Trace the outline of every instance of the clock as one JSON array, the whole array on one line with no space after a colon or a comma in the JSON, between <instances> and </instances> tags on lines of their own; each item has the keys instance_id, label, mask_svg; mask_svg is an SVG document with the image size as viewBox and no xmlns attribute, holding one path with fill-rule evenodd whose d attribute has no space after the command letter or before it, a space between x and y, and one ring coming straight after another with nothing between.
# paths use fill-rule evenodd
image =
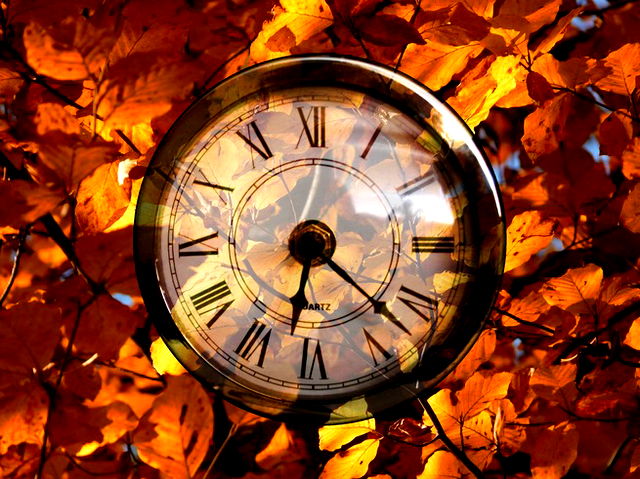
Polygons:
<instances>
[{"instance_id":1,"label":"clock","mask_svg":"<svg viewBox=\"0 0 640 479\"><path fill-rule=\"evenodd\" d=\"M285 420L301 419L328 424L349 422L379 414L435 387L467 352L479 334L496 295L503 268L505 249L504 214L498 189L489 164L461 119L422 85L395 70L360 59L323 54L281 58L246 69L223 81L199 99L175 122L158 147L143 180L134 222L136 270L144 302L167 346L191 374L230 401L256 413Z\"/></svg>"}]
</instances>

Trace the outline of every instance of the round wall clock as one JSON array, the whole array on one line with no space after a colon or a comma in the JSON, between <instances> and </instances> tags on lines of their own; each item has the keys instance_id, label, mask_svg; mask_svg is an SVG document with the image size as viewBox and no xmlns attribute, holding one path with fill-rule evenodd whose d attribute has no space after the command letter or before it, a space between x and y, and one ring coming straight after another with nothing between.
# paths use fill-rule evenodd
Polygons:
<instances>
[{"instance_id":1,"label":"round wall clock","mask_svg":"<svg viewBox=\"0 0 640 479\"><path fill-rule=\"evenodd\" d=\"M254 412L281 419L303 418L326 423L341 423L368 417L395 406L436 385L464 355L479 334L498 288L504 261L505 231L500 196L490 168L463 122L420 83L385 67L354 58L319 55L280 58L242 71L214 87L179 118L158 147L142 185L135 219L135 252L139 282L146 305L168 347L196 378L231 401Z\"/></svg>"}]
</instances>

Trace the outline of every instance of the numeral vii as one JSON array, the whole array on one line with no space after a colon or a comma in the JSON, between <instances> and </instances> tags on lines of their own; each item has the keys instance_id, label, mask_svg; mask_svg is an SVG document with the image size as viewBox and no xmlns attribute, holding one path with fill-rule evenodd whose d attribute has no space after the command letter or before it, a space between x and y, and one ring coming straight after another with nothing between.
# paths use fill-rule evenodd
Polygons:
<instances>
[{"instance_id":1,"label":"numeral vii","mask_svg":"<svg viewBox=\"0 0 640 479\"><path fill-rule=\"evenodd\" d=\"M273 155L263 136L254 120L247 126L247 135L246 135L239 131L236 132L239 137L261 156L265 160L273 156ZM251 130L252 130L261 145L259 146L251 140L252 135Z\"/></svg>"},{"instance_id":2,"label":"numeral vii","mask_svg":"<svg viewBox=\"0 0 640 479\"><path fill-rule=\"evenodd\" d=\"M326 147L325 136L325 111L326 107L322 106L314 106L306 117L302 107L297 107L297 110L303 125L303 130L300 134L297 146L299 145L303 133L305 134L311 147ZM310 119L312 124L308 124Z\"/></svg>"},{"instance_id":3,"label":"numeral vii","mask_svg":"<svg viewBox=\"0 0 640 479\"><path fill-rule=\"evenodd\" d=\"M438 300L434 298L424 295L404 286L400 286L400 292L409 295L406 297L401 297L399 292L398 299L420 316L424 320L428 322L435 321L437 314Z\"/></svg>"},{"instance_id":4,"label":"numeral vii","mask_svg":"<svg viewBox=\"0 0 640 479\"><path fill-rule=\"evenodd\" d=\"M452 253L454 250L454 237L412 237L412 253L427 252L437 252Z\"/></svg>"},{"instance_id":5,"label":"numeral vii","mask_svg":"<svg viewBox=\"0 0 640 479\"><path fill-rule=\"evenodd\" d=\"M224 280L210 287L192 296L191 295L191 300L198 313L202 315L211 311L212 310L217 310L213 318L207 322L207 327L211 328L211 327L215 322L229 307L233 303L233 299L227 302L219 304L222 299L229 297L231 297L231 292Z\"/></svg>"},{"instance_id":6,"label":"numeral vii","mask_svg":"<svg viewBox=\"0 0 640 479\"><path fill-rule=\"evenodd\" d=\"M312 352L311 342L309 338L305 338L303 345L301 365L300 376L301 379L313 379L316 366L320 375L320 379L327 379L327 376L319 340L315 342L315 348Z\"/></svg>"},{"instance_id":7,"label":"numeral vii","mask_svg":"<svg viewBox=\"0 0 640 479\"><path fill-rule=\"evenodd\" d=\"M256 351L260 351L258 356L257 365L259 367L263 367L265 357L271 333L271 329L267 329L265 333L266 325L255 320L254 322L234 351L244 359L249 361Z\"/></svg>"},{"instance_id":8,"label":"numeral vii","mask_svg":"<svg viewBox=\"0 0 640 479\"><path fill-rule=\"evenodd\" d=\"M376 357L376 351L383 356L384 359L383 362L391 358L392 355L380 345L380 344L365 328L363 330L369 349L371 356L376 367L378 364Z\"/></svg>"}]
</instances>

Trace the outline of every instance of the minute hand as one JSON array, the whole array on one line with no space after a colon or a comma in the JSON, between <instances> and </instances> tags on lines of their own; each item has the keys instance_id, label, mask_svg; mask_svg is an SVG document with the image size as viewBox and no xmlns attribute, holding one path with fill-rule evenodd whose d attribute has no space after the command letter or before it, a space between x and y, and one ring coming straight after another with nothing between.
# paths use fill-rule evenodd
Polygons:
<instances>
[{"instance_id":1,"label":"minute hand","mask_svg":"<svg viewBox=\"0 0 640 479\"><path fill-rule=\"evenodd\" d=\"M409 330L403 325L387 307L386 302L377 300L368 294L344 269L338 265L331 259L327 257L324 257L327 265L343 279L361 293L373 306L374 312L377 314L381 314L394 324L405 332L410 334Z\"/></svg>"}]
</instances>

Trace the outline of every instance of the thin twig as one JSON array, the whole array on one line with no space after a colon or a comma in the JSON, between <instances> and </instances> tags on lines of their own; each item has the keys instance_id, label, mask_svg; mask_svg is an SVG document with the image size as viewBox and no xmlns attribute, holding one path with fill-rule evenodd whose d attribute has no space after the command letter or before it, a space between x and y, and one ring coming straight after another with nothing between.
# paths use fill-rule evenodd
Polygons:
<instances>
[{"instance_id":1,"label":"thin twig","mask_svg":"<svg viewBox=\"0 0 640 479\"><path fill-rule=\"evenodd\" d=\"M249 40L247 44L241 49L236 52L232 55L226 60L222 63L207 77L202 86L202 91L198 93L197 97L199 98L205 94L208 88L209 83L230 63L246 51L250 49L251 45L257 37L256 35L254 38Z\"/></svg>"},{"instance_id":2,"label":"thin twig","mask_svg":"<svg viewBox=\"0 0 640 479\"><path fill-rule=\"evenodd\" d=\"M206 479L212 470L218 459L228 442L238 429L238 424L233 423L230 428L228 433L224 440L216 452L209 465L207 469L201 479Z\"/></svg>"},{"instance_id":3,"label":"thin twig","mask_svg":"<svg viewBox=\"0 0 640 479\"><path fill-rule=\"evenodd\" d=\"M18 238L18 245L16 250L15 257L9 279L2 296L0 296L0 310L4 302L8 296L11 290L17 276L19 268L20 262L21 257L24 251L25 241L26 241L28 228L23 228L20 232Z\"/></svg>"},{"instance_id":4,"label":"thin twig","mask_svg":"<svg viewBox=\"0 0 640 479\"><path fill-rule=\"evenodd\" d=\"M14 59L20 63L25 68L26 72L21 72L20 75L25 81L37 83L66 104L82 111L84 107L62 93L49 84L44 77L36 72L9 43L3 42L2 46L12 55ZM121 129L116 129L115 132L136 154L141 155L140 151L126 134ZM96 113L95 117L99 120L103 121L102 117Z\"/></svg>"},{"instance_id":5,"label":"thin twig","mask_svg":"<svg viewBox=\"0 0 640 479\"><path fill-rule=\"evenodd\" d=\"M622 0L622 1L610 3L610 4L604 7L600 8L584 10L581 14L581 16L589 16L593 15L600 16L601 14L611 10L621 8L627 5L637 3L638 0Z\"/></svg>"},{"instance_id":6,"label":"thin twig","mask_svg":"<svg viewBox=\"0 0 640 479\"><path fill-rule=\"evenodd\" d=\"M498 313L502 315L506 316L522 324L529 326L534 327L552 334L555 334L555 332L552 328L529 321L518 317L509 312L496 307L491 308Z\"/></svg>"},{"instance_id":7,"label":"thin twig","mask_svg":"<svg viewBox=\"0 0 640 479\"><path fill-rule=\"evenodd\" d=\"M447 435L435 412L428 401L419 401L428 415L435 428L438 433L438 437L447 448L477 479L484 479L485 477L484 473L479 469L477 465L470 460L463 450L457 447Z\"/></svg>"},{"instance_id":8,"label":"thin twig","mask_svg":"<svg viewBox=\"0 0 640 479\"><path fill-rule=\"evenodd\" d=\"M40 460L35 478L41 479L43 475L44 466L48 458L47 449L47 444L49 440L51 418L55 409L57 396L58 391L62 382L63 376L72 359L72 351L80 324L80 320L85 309L94 302L97 296L93 296L87 303L79 306L77 312L65 352L55 384L52 390L50 388L46 388L49 398L49 403L47 413L47 417L44 428L41 448L40 453Z\"/></svg>"},{"instance_id":9,"label":"thin twig","mask_svg":"<svg viewBox=\"0 0 640 479\"><path fill-rule=\"evenodd\" d=\"M610 106L590 96L569 88L555 85L550 85L553 90L565 92L570 93L574 95L578 98L590 103L594 104L611 112L616 111L623 116L627 117L633 121L633 122L640 123L640 118L627 113Z\"/></svg>"}]
</instances>

